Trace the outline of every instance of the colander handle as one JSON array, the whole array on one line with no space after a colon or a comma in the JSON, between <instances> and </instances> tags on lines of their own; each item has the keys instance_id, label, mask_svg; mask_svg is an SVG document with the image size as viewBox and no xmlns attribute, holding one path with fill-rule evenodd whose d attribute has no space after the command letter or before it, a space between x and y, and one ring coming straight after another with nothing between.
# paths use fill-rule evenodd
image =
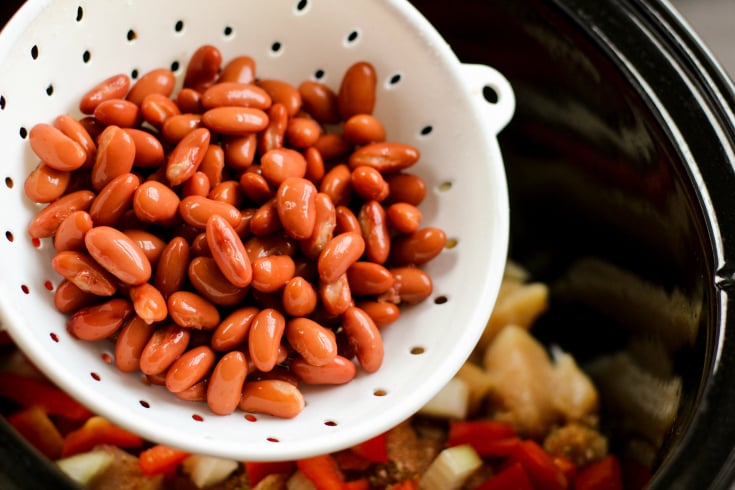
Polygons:
<instances>
[{"instance_id":1,"label":"colander handle","mask_svg":"<svg viewBox=\"0 0 735 490\"><path fill-rule=\"evenodd\" d=\"M485 116L486 122L492 130L496 134L506 126L512 117L515 110L515 97L511 85L504 76L494 69L486 65L463 63L460 70L473 100L484 109L480 112Z\"/></svg>"}]
</instances>

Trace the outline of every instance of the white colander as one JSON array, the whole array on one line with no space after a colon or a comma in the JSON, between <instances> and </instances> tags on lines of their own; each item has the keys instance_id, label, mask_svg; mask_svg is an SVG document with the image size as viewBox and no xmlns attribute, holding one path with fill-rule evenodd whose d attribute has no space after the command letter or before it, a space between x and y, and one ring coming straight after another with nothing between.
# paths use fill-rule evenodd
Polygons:
<instances>
[{"instance_id":1,"label":"white colander","mask_svg":"<svg viewBox=\"0 0 735 490\"><path fill-rule=\"evenodd\" d=\"M509 221L506 182L496 134L508 123L514 110L514 95L507 81L490 67L461 64L436 31L411 5L399 0L55 0L29 0L0 35L0 201L2 234L0 238L0 304L3 324L18 344L48 376L92 410L149 439L189 451L243 460L287 460L344 448L391 428L413 414L453 376L475 345L494 303L506 259ZM203 404L180 401L161 387L143 385L140 375L120 373L111 361L113 351L111 342L79 342L65 330L66 318L53 308L53 293L61 278L49 267L54 252L51 240L33 244L26 231L29 220L40 208L24 196L23 181L37 163L26 139L33 124L51 121L62 112L78 116L79 97L103 78L125 71L134 78L158 67L173 67L180 84L186 64L194 50L205 43L218 46L225 61L244 53L256 59L258 76L280 78L295 83L314 78L336 88L347 66L362 59L373 63L378 75L376 116L385 123L389 139L418 146L423 158L411 170L424 178L429 192L421 207L424 225L443 228L452 245L426 267L434 281L434 295L422 304L404 310L399 322L384 328L385 362L377 374L360 373L354 381L339 387L305 389L306 408L291 421L237 411L230 416L216 416ZM489 89L496 97L484 97Z\"/></svg>"}]
</instances>

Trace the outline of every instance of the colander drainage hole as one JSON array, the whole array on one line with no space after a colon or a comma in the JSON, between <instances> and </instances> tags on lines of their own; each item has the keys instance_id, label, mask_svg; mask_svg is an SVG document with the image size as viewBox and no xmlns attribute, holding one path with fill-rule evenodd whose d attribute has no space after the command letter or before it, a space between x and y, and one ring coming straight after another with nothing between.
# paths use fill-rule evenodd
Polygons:
<instances>
[{"instance_id":1,"label":"colander drainage hole","mask_svg":"<svg viewBox=\"0 0 735 490\"><path fill-rule=\"evenodd\" d=\"M126 36L127 40L132 42L133 41L137 38L137 34L133 29L129 29L131 30L128 30Z\"/></svg>"},{"instance_id":2,"label":"colander drainage hole","mask_svg":"<svg viewBox=\"0 0 735 490\"><path fill-rule=\"evenodd\" d=\"M6 100L4 96L2 95L0 95L0 110L4 110L6 105Z\"/></svg>"},{"instance_id":3,"label":"colander drainage hole","mask_svg":"<svg viewBox=\"0 0 735 490\"><path fill-rule=\"evenodd\" d=\"M178 61L173 61L170 66L171 71L175 73L179 71L180 65Z\"/></svg>"},{"instance_id":4,"label":"colander drainage hole","mask_svg":"<svg viewBox=\"0 0 735 490\"><path fill-rule=\"evenodd\" d=\"M59 343L59 339L58 335L54 332L51 332L50 335L51 340L56 343Z\"/></svg>"},{"instance_id":5,"label":"colander drainage hole","mask_svg":"<svg viewBox=\"0 0 735 490\"><path fill-rule=\"evenodd\" d=\"M39 54L39 50L37 45L33 45L30 51L31 56L33 60L36 60L37 59Z\"/></svg>"},{"instance_id":6,"label":"colander drainage hole","mask_svg":"<svg viewBox=\"0 0 735 490\"><path fill-rule=\"evenodd\" d=\"M245 414L243 418L249 422L255 422L258 420L256 416L252 414Z\"/></svg>"},{"instance_id":7,"label":"colander drainage hole","mask_svg":"<svg viewBox=\"0 0 735 490\"><path fill-rule=\"evenodd\" d=\"M350 45L355 43L359 39L360 33L358 30L351 30L353 31L349 32L345 39L345 45Z\"/></svg>"},{"instance_id":8,"label":"colander drainage hole","mask_svg":"<svg viewBox=\"0 0 735 490\"><path fill-rule=\"evenodd\" d=\"M101 381L101 378L99 374L95 372L91 372L90 375L95 381Z\"/></svg>"},{"instance_id":9,"label":"colander drainage hole","mask_svg":"<svg viewBox=\"0 0 735 490\"><path fill-rule=\"evenodd\" d=\"M299 13L303 12L308 6L308 0L299 0L296 5L296 11Z\"/></svg>"},{"instance_id":10,"label":"colander drainage hole","mask_svg":"<svg viewBox=\"0 0 735 490\"><path fill-rule=\"evenodd\" d=\"M10 177L6 177L5 180L5 185L10 189L12 189L14 185L14 182L12 178Z\"/></svg>"},{"instance_id":11,"label":"colander drainage hole","mask_svg":"<svg viewBox=\"0 0 735 490\"><path fill-rule=\"evenodd\" d=\"M328 420L324 422L324 425L330 427L335 427L338 425L336 421L330 420Z\"/></svg>"},{"instance_id":12,"label":"colander drainage hole","mask_svg":"<svg viewBox=\"0 0 735 490\"><path fill-rule=\"evenodd\" d=\"M192 417L193 420L197 422L202 422L204 421L204 417L199 414L193 414Z\"/></svg>"},{"instance_id":13,"label":"colander drainage hole","mask_svg":"<svg viewBox=\"0 0 735 490\"><path fill-rule=\"evenodd\" d=\"M54 88L52 84L49 84L46 89L45 91L48 96L52 96L54 91Z\"/></svg>"},{"instance_id":14,"label":"colander drainage hole","mask_svg":"<svg viewBox=\"0 0 735 490\"><path fill-rule=\"evenodd\" d=\"M5 234L6 238L9 242L13 242L14 240L14 236L12 232L10 231L6 231Z\"/></svg>"},{"instance_id":15,"label":"colander drainage hole","mask_svg":"<svg viewBox=\"0 0 735 490\"><path fill-rule=\"evenodd\" d=\"M176 32L182 32L182 31L184 27L184 23L182 20L178 20L175 24L174 28Z\"/></svg>"},{"instance_id":16,"label":"colander drainage hole","mask_svg":"<svg viewBox=\"0 0 735 490\"><path fill-rule=\"evenodd\" d=\"M432 133L433 129L433 126L429 125L425 125L420 131L420 135L423 136L427 136Z\"/></svg>"},{"instance_id":17,"label":"colander drainage hole","mask_svg":"<svg viewBox=\"0 0 735 490\"><path fill-rule=\"evenodd\" d=\"M448 238L445 244L445 248L449 250L456 248L458 244L458 239L454 238Z\"/></svg>"},{"instance_id":18,"label":"colander drainage hole","mask_svg":"<svg viewBox=\"0 0 735 490\"><path fill-rule=\"evenodd\" d=\"M150 403L145 400L139 400L139 404L144 408L150 408Z\"/></svg>"},{"instance_id":19,"label":"colander drainage hole","mask_svg":"<svg viewBox=\"0 0 735 490\"><path fill-rule=\"evenodd\" d=\"M400 73L396 73L389 77L387 83L387 88L391 88L396 86L401 81L402 77Z\"/></svg>"},{"instance_id":20,"label":"colander drainage hole","mask_svg":"<svg viewBox=\"0 0 735 490\"><path fill-rule=\"evenodd\" d=\"M483 87L483 96L486 101L492 104L496 104L499 100L499 96L497 91L491 86L487 85Z\"/></svg>"},{"instance_id":21,"label":"colander drainage hole","mask_svg":"<svg viewBox=\"0 0 735 490\"><path fill-rule=\"evenodd\" d=\"M19 136L23 139L25 139L27 137L28 133L27 129L24 127L20 127L19 130Z\"/></svg>"},{"instance_id":22,"label":"colander drainage hole","mask_svg":"<svg viewBox=\"0 0 735 490\"><path fill-rule=\"evenodd\" d=\"M387 390L380 388L378 388L373 391L373 395L377 397L383 397L388 395L388 394Z\"/></svg>"},{"instance_id":23,"label":"colander drainage hole","mask_svg":"<svg viewBox=\"0 0 735 490\"><path fill-rule=\"evenodd\" d=\"M230 26L225 26L223 33L225 37L231 37L234 33L234 29Z\"/></svg>"},{"instance_id":24,"label":"colander drainage hole","mask_svg":"<svg viewBox=\"0 0 735 490\"><path fill-rule=\"evenodd\" d=\"M274 55L280 54L281 50L282 51L283 47L282 43L278 41L274 41L271 45L270 50L271 54Z\"/></svg>"},{"instance_id":25,"label":"colander drainage hole","mask_svg":"<svg viewBox=\"0 0 735 490\"><path fill-rule=\"evenodd\" d=\"M425 353L425 348L421 346L414 346L416 347L412 347L409 352L413 355L420 355Z\"/></svg>"},{"instance_id":26,"label":"colander drainage hole","mask_svg":"<svg viewBox=\"0 0 735 490\"><path fill-rule=\"evenodd\" d=\"M281 441L278 438L274 437L270 436L272 437L268 437L265 439L269 442L278 443Z\"/></svg>"},{"instance_id":27,"label":"colander drainage hole","mask_svg":"<svg viewBox=\"0 0 735 490\"><path fill-rule=\"evenodd\" d=\"M323 79L325 75L325 71L322 69L317 69L314 73L314 79L318 81L319 80Z\"/></svg>"},{"instance_id":28,"label":"colander drainage hole","mask_svg":"<svg viewBox=\"0 0 735 490\"><path fill-rule=\"evenodd\" d=\"M91 59L91 53L89 50L85 50L82 55L82 59L85 64L88 63Z\"/></svg>"},{"instance_id":29,"label":"colander drainage hole","mask_svg":"<svg viewBox=\"0 0 735 490\"><path fill-rule=\"evenodd\" d=\"M441 183L440 183L437 188L440 192L444 192L448 191L452 188L452 184L453 185L451 181L445 181Z\"/></svg>"},{"instance_id":30,"label":"colander drainage hole","mask_svg":"<svg viewBox=\"0 0 735 490\"><path fill-rule=\"evenodd\" d=\"M82 20L83 16L83 8L80 6L77 7L76 17L76 21L79 22Z\"/></svg>"},{"instance_id":31,"label":"colander drainage hole","mask_svg":"<svg viewBox=\"0 0 735 490\"><path fill-rule=\"evenodd\" d=\"M24 284L21 285L21 290L24 294L28 295L30 292L30 290L28 286Z\"/></svg>"},{"instance_id":32,"label":"colander drainage hole","mask_svg":"<svg viewBox=\"0 0 735 490\"><path fill-rule=\"evenodd\" d=\"M133 79L134 80L138 78L139 74L139 73L138 69L133 69L131 72L131 79Z\"/></svg>"}]
</instances>

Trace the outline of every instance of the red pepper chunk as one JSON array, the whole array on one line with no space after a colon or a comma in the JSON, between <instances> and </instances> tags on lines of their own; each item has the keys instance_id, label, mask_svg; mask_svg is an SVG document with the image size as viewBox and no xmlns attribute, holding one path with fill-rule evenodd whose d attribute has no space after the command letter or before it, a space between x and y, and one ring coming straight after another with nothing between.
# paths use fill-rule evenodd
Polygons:
<instances>
[{"instance_id":1,"label":"red pepper chunk","mask_svg":"<svg viewBox=\"0 0 735 490\"><path fill-rule=\"evenodd\" d=\"M374 437L352 447L352 451L367 460L373 463L384 463L388 462L388 453L385 433L382 433Z\"/></svg>"},{"instance_id":2,"label":"red pepper chunk","mask_svg":"<svg viewBox=\"0 0 735 490\"><path fill-rule=\"evenodd\" d=\"M613 454L603 459L588 465L580 469L574 482L574 490L623 490L621 467L618 460Z\"/></svg>"},{"instance_id":3,"label":"red pepper chunk","mask_svg":"<svg viewBox=\"0 0 735 490\"><path fill-rule=\"evenodd\" d=\"M342 474L335 459L329 454L300 459L296 461L297 468L315 485L318 490L342 490L344 482Z\"/></svg>"},{"instance_id":4,"label":"red pepper chunk","mask_svg":"<svg viewBox=\"0 0 735 490\"><path fill-rule=\"evenodd\" d=\"M521 441L517 436L515 430L510 424L489 420L473 420L469 421L452 421L449 428L448 443L450 447L466 444L470 444L480 457L507 457Z\"/></svg>"},{"instance_id":5,"label":"red pepper chunk","mask_svg":"<svg viewBox=\"0 0 735 490\"><path fill-rule=\"evenodd\" d=\"M515 446L510 456L511 461L520 463L525 471L535 490L564 490L568 488L568 482L562 471L554 462L551 456L537 443L531 440L524 440Z\"/></svg>"},{"instance_id":6,"label":"red pepper chunk","mask_svg":"<svg viewBox=\"0 0 735 490\"><path fill-rule=\"evenodd\" d=\"M524 469L520 463L516 462L504 468L504 469L489 479L474 488L474 490L534 490Z\"/></svg>"},{"instance_id":7,"label":"red pepper chunk","mask_svg":"<svg viewBox=\"0 0 735 490\"><path fill-rule=\"evenodd\" d=\"M387 487L386 490L418 490L418 479L409 479L401 482L392 484Z\"/></svg>"},{"instance_id":8,"label":"red pepper chunk","mask_svg":"<svg viewBox=\"0 0 735 490\"><path fill-rule=\"evenodd\" d=\"M173 476L183 460L190 456L190 453L173 448L162 444L157 444L141 452L139 456L139 466L143 474L147 476L152 476L162 474L168 477Z\"/></svg>"},{"instance_id":9,"label":"red pepper chunk","mask_svg":"<svg viewBox=\"0 0 735 490\"><path fill-rule=\"evenodd\" d=\"M60 389L45 381L9 372L0 372L0 397L9 399L24 407L39 406L46 414L62 416L72 420L85 420L91 416L92 412Z\"/></svg>"},{"instance_id":10,"label":"red pepper chunk","mask_svg":"<svg viewBox=\"0 0 735 490\"><path fill-rule=\"evenodd\" d=\"M122 448L131 448L143 446L144 441L141 437L117 426L100 416L93 416L86 421L83 426L76 430L69 432L64 439L64 443L61 456L66 457L85 452L90 450L99 445L113 445Z\"/></svg>"},{"instance_id":11,"label":"red pepper chunk","mask_svg":"<svg viewBox=\"0 0 735 490\"><path fill-rule=\"evenodd\" d=\"M40 452L48 458L52 460L58 459L61 455L64 442L62 435L54 424L43 410L37 406L32 406L16 412L7 417L8 423L33 446Z\"/></svg>"}]
</instances>

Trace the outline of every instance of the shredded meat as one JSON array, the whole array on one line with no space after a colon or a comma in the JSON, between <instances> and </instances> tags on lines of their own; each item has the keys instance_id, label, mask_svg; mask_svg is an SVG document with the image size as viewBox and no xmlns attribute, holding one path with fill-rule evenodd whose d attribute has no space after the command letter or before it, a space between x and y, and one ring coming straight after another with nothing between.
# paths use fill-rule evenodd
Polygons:
<instances>
[{"instance_id":1,"label":"shredded meat","mask_svg":"<svg viewBox=\"0 0 735 490\"><path fill-rule=\"evenodd\" d=\"M419 433L409 422L405 422L387 432L387 447L389 462L378 466L370 477L372 488L384 488L390 484L413 478L417 478L426 470L443 446L443 440L439 439L434 431L424 430Z\"/></svg>"},{"instance_id":2,"label":"shredded meat","mask_svg":"<svg viewBox=\"0 0 735 490\"><path fill-rule=\"evenodd\" d=\"M553 429L546 438L543 444L546 451L553 455L563 456L569 459L577 465L582 466L601 459L607 455L608 449L607 439L594 428L581 423L572 422L561 427Z\"/></svg>"}]
</instances>

